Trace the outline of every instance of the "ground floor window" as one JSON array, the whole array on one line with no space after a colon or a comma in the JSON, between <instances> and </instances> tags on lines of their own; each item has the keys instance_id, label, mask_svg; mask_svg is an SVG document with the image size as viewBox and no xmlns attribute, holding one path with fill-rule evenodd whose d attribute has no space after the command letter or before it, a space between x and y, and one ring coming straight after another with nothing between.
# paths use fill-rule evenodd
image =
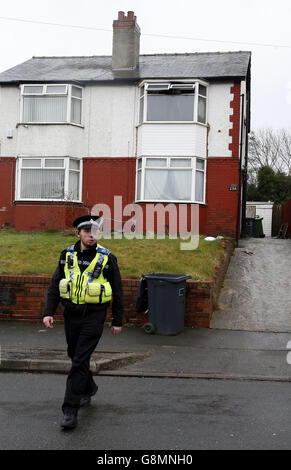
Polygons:
<instances>
[{"instance_id":1,"label":"ground floor window","mask_svg":"<svg viewBox=\"0 0 291 470\"><path fill-rule=\"evenodd\" d=\"M136 201L153 201L176 202L205 202L205 178L206 162L204 159L193 157L152 157L148 156L138 158L137 163L136 196Z\"/></svg>"},{"instance_id":2,"label":"ground floor window","mask_svg":"<svg viewBox=\"0 0 291 470\"><path fill-rule=\"evenodd\" d=\"M17 199L22 200L48 200L81 201L81 183L82 163L79 159L68 157L20 157L18 160L18 166L16 188L17 186Z\"/></svg>"}]
</instances>

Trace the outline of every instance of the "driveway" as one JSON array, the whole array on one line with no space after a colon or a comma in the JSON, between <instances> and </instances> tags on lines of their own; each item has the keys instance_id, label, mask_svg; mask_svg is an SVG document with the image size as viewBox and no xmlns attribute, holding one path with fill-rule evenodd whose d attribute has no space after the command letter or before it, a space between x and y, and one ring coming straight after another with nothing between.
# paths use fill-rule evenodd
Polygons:
<instances>
[{"instance_id":1,"label":"driveway","mask_svg":"<svg viewBox=\"0 0 291 470\"><path fill-rule=\"evenodd\" d=\"M213 315L210 327L216 329L224 329L258 331L291 332L291 240L274 239L270 238L260 239L251 238L241 240L231 260L229 267L219 299L219 308Z\"/></svg>"}]
</instances>

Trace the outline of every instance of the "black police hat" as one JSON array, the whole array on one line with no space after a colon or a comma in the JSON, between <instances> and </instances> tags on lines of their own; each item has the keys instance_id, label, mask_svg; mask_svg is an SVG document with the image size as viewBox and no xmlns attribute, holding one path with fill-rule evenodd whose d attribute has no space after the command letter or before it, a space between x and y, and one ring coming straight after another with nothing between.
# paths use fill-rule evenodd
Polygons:
<instances>
[{"instance_id":1,"label":"black police hat","mask_svg":"<svg viewBox=\"0 0 291 470\"><path fill-rule=\"evenodd\" d=\"M87 227L91 227L93 223L97 221L100 217L95 215L89 214L85 215L84 215L77 218L73 221L73 226L76 228L81 230L83 228Z\"/></svg>"}]
</instances>

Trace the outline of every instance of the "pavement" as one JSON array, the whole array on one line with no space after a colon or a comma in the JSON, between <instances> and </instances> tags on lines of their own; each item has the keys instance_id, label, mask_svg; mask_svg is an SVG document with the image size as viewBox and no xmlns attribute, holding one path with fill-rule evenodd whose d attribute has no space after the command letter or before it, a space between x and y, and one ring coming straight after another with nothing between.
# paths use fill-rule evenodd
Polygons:
<instances>
[{"instance_id":1,"label":"pavement","mask_svg":"<svg viewBox=\"0 0 291 470\"><path fill-rule=\"evenodd\" d=\"M93 356L91 366L93 373L97 375L118 376L156 377L221 379L291 382L291 367L287 362L287 345L291 338L291 333L259 332L196 328L186 328L176 336L147 335L140 326L125 325L121 334L117 336L111 334L109 326L105 326L103 335ZM63 324L55 324L54 329L47 329L40 323L1 321L0 336L1 353L0 370L20 370L28 372L53 372L66 373L71 366L66 353L66 347Z\"/></svg>"}]
</instances>

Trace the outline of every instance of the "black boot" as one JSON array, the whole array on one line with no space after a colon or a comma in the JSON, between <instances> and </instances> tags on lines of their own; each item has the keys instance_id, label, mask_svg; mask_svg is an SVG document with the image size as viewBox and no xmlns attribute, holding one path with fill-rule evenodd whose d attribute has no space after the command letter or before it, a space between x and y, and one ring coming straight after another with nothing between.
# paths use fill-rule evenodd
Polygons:
<instances>
[{"instance_id":1,"label":"black boot","mask_svg":"<svg viewBox=\"0 0 291 470\"><path fill-rule=\"evenodd\" d=\"M91 396L87 395L85 396L83 396L80 401L80 407L86 407L90 405L91 401Z\"/></svg>"},{"instance_id":2,"label":"black boot","mask_svg":"<svg viewBox=\"0 0 291 470\"><path fill-rule=\"evenodd\" d=\"M66 409L64 412L64 414L63 419L61 423L61 427L65 430L66 429L73 429L76 427L77 423L77 415L78 411L79 410L71 408L73 409Z\"/></svg>"},{"instance_id":3,"label":"black boot","mask_svg":"<svg viewBox=\"0 0 291 470\"><path fill-rule=\"evenodd\" d=\"M98 387L95 383L94 391L87 395L85 395L81 398L80 403L80 407L86 407L90 405L91 401L91 397L95 395L97 393Z\"/></svg>"}]
</instances>

